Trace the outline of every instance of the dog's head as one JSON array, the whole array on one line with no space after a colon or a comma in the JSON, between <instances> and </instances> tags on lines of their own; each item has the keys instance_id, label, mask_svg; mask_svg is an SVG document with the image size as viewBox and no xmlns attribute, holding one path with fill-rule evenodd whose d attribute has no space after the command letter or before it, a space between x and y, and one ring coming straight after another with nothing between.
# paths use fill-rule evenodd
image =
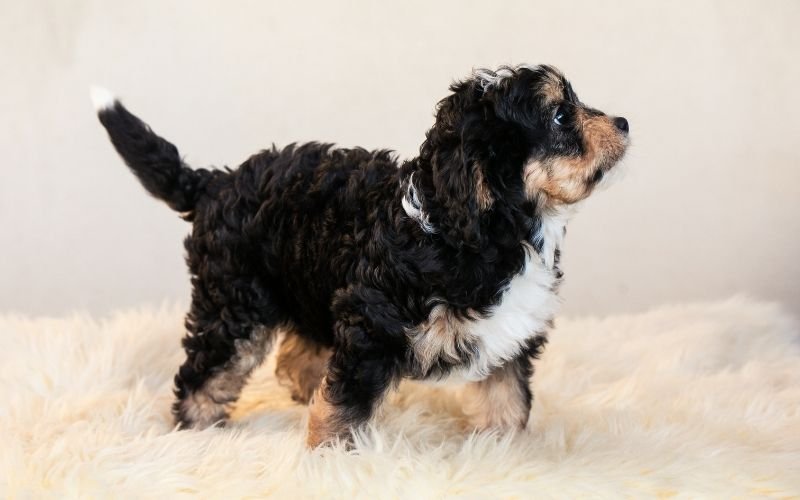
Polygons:
<instances>
[{"instance_id":1,"label":"dog's head","mask_svg":"<svg viewBox=\"0 0 800 500\"><path fill-rule=\"evenodd\" d=\"M422 195L435 198L430 216L432 225L438 220L446 223L450 236L471 244L478 237L480 212L493 210L496 205L523 204L552 207L572 204L586 198L609 170L622 158L628 143L628 122L623 118L609 116L580 102L571 85L559 71L550 66L502 68L495 71L478 70L467 80L451 85L452 94L439 102L435 122L421 148L420 157L429 169L429 177L421 182Z\"/></svg>"}]
</instances>

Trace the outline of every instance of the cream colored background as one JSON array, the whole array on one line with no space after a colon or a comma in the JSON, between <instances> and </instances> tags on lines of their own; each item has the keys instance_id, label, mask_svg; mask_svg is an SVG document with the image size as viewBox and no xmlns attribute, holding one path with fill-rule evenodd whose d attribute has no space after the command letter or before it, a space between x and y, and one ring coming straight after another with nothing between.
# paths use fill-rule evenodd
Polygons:
<instances>
[{"instance_id":1,"label":"cream colored background","mask_svg":"<svg viewBox=\"0 0 800 500\"><path fill-rule=\"evenodd\" d=\"M512 63L553 63L566 72L584 102L630 119L633 141L621 181L588 201L570 227L564 255L566 310L573 313L601 313L636 310L658 303L727 296L737 292L778 300L800 313L800 156L798 152L800 104L800 1L580 2L284 2L0 0L0 54L3 71L0 84L0 309L53 314L80 307L101 312L117 307L188 297L188 281L182 259L182 238L188 227L164 206L149 199L115 154L91 111L86 88L96 82L117 91L130 108L178 146L192 165L233 165L268 144L321 139L347 146L392 147L404 157L413 155L431 121L433 105L446 94L448 82L476 67Z\"/></svg>"}]
</instances>

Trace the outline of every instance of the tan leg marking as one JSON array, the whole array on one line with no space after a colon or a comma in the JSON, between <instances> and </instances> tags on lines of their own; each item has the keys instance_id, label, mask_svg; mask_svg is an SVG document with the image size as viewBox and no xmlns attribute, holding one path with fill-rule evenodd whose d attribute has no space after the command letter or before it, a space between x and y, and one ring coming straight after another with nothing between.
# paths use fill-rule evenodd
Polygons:
<instances>
[{"instance_id":1,"label":"tan leg marking","mask_svg":"<svg viewBox=\"0 0 800 500\"><path fill-rule=\"evenodd\" d=\"M307 433L307 446L311 449L331 441L338 437L344 437L348 430L347 426L343 424L337 414L336 408L325 399L325 391L326 383L324 379L315 392L313 397L309 406L309 419Z\"/></svg>"},{"instance_id":2,"label":"tan leg marking","mask_svg":"<svg viewBox=\"0 0 800 500\"><path fill-rule=\"evenodd\" d=\"M277 359L275 372L280 384L290 389L293 400L307 405L324 376L331 351L292 332L288 332L281 344Z\"/></svg>"},{"instance_id":3,"label":"tan leg marking","mask_svg":"<svg viewBox=\"0 0 800 500\"><path fill-rule=\"evenodd\" d=\"M250 339L239 339L235 341L236 354L214 375L208 379L202 387L187 396L181 403L181 410L191 423L191 428L202 429L220 422L224 423L228 416L233 405L237 400L249 376L263 361L268 350L272 335L271 331L262 327L254 329Z\"/></svg>"},{"instance_id":4,"label":"tan leg marking","mask_svg":"<svg viewBox=\"0 0 800 500\"><path fill-rule=\"evenodd\" d=\"M522 429L527 425L530 409L529 402L515 370L509 365L496 369L486 380L469 384L463 394L467 398L464 404L464 412L470 418L470 422L478 429L501 429L505 430Z\"/></svg>"}]
</instances>

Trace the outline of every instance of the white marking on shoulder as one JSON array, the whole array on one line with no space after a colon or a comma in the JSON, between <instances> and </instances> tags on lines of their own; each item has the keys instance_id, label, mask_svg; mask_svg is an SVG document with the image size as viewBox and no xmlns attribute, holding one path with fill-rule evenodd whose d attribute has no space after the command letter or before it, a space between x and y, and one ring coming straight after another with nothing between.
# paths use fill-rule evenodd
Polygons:
<instances>
[{"instance_id":1,"label":"white marking on shoulder","mask_svg":"<svg viewBox=\"0 0 800 500\"><path fill-rule=\"evenodd\" d=\"M117 101L116 97L110 90L97 86L91 86L90 91L91 99L96 111L99 112L112 108Z\"/></svg>"},{"instance_id":2,"label":"white marking on shoulder","mask_svg":"<svg viewBox=\"0 0 800 500\"><path fill-rule=\"evenodd\" d=\"M401 202L403 208L407 215L418 222L425 232L431 234L437 232L436 228L430 223L428 214L423 210L421 201L416 188L413 182L414 173L412 173L407 180L407 188Z\"/></svg>"}]
</instances>

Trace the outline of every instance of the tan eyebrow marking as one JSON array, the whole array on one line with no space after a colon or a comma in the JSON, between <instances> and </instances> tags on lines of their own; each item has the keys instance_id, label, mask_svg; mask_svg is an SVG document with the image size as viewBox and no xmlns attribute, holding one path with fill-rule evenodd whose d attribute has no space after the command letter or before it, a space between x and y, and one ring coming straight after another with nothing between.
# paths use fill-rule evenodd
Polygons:
<instances>
[{"instance_id":1,"label":"tan eyebrow marking","mask_svg":"<svg viewBox=\"0 0 800 500\"><path fill-rule=\"evenodd\" d=\"M539 91L543 98L546 104L551 104L564 100L564 87L563 80L557 75L551 73L548 75L546 80Z\"/></svg>"}]
</instances>

